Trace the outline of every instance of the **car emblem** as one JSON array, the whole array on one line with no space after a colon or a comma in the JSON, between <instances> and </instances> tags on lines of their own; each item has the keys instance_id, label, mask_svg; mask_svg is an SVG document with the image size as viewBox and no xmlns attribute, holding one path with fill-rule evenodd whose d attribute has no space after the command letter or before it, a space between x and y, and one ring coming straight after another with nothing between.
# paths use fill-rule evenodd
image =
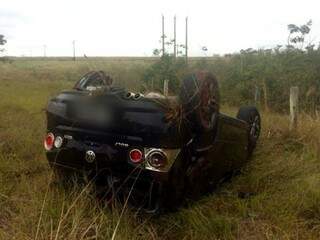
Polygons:
<instances>
[{"instance_id":1,"label":"car emblem","mask_svg":"<svg viewBox=\"0 0 320 240\"><path fill-rule=\"evenodd\" d=\"M85 160L90 163L94 162L96 158L96 157L95 153L91 150L87 150L89 151L86 151Z\"/></svg>"}]
</instances>

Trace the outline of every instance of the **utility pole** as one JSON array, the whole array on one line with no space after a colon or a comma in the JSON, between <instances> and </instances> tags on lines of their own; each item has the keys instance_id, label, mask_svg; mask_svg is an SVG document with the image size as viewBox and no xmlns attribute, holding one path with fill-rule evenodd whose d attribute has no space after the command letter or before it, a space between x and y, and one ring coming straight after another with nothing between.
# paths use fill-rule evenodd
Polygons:
<instances>
[{"instance_id":1,"label":"utility pole","mask_svg":"<svg viewBox=\"0 0 320 240\"><path fill-rule=\"evenodd\" d=\"M174 16L174 56L176 59L177 53L176 38L176 16Z\"/></svg>"},{"instance_id":2,"label":"utility pole","mask_svg":"<svg viewBox=\"0 0 320 240\"><path fill-rule=\"evenodd\" d=\"M73 45L73 61L76 61L76 54L75 45L75 41L74 39L72 43Z\"/></svg>"},{"instance_id":3,"label":"utility pole","mask_svg":"<svg viewBox=\"0 0 320 240\"><path fill-rule=\"evenodd\" d=\"M162 15L162 56L166 55L165 54L165 40L164 25L164 15Z\"/></svg>"},{"instance_id":4,"label":"utility pole","mask_svg":"<svg viewBox=\"0 0 320 240\"><path fill-rule=\"evenodd\" d=\"M45 45L43 45L43 52L44 50L43 54L45 58L46 56L46 52L47 46Z\"/></svg>"},{"instance_id":5,"label":"utility pole","mask_svg":"<svg viewBox=\"0 0 320 240\"><path fill-rule=\"evenodd\" d=\"M186 30L185 43L185 52L186 64L188 64L188 18L187 16L185 22L186 26Z\"/></svg>"}]
</instances>

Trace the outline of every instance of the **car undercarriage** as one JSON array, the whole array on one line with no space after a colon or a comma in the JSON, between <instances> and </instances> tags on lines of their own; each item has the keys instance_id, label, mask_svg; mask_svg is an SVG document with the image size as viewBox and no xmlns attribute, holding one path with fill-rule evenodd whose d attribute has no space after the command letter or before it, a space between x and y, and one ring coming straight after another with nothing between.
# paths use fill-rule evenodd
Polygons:
<instances>
[{"instance_id":1,"label":"car undercarriage","mask_svg":"<svg viewBox=\"0 0 320 240\"><path fill-rule=\"evenodd\" d=\"M260 134L261 122L259 112L255 107L241 107L236 118L220 113L219 103L220 99L218 83L213 74L206 72L198 72L187 77L183 80L179 97L167 97L157 93L149 93L145 94L128 92L127 89L112 87L112 79L102 71L88 73L76 83L74 89L62 92L49 101L47 109L47 133L44 143L48 160L51 167L63 177L67 177L67 172L81 172L94 181L101 196L105 197L111 201L129 196L132 204L145 209L150 212L157 212L161 209L173 209L180 205L187 198L197 197L206 192L218 183L227 175L241 168L246 162L255 147Z\"/></svg>"}]
</instances>

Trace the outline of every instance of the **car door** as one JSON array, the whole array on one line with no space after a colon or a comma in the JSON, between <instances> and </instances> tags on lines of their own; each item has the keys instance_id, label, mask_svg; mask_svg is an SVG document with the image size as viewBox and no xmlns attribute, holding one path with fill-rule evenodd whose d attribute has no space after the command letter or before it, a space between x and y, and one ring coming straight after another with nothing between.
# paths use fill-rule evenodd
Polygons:
<instances>
[{"instance_id":1,"label":"car door","mask_svg":"<svg viewBox=\"0 0 320 240\"><path fill-rule=\"evenodd\" d=\"M226 163L226 167L225 172L231 171L239 168L244 164L247 158L248 135L247 124L243 121L230 117L226 115L220 114L218 130L217 141L221 146L221 150L220 155Z\"/></svg>"}]
</instances>

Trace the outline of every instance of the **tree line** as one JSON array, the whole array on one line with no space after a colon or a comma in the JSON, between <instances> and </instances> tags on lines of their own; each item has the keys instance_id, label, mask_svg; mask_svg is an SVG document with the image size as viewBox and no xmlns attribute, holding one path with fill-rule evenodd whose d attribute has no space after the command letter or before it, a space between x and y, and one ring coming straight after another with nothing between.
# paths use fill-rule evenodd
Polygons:
<instances>
[{"instance_id":1,"label":"tree line","mask_svg":"<svg viewBox=\"0 0 320 240\"><path fill-rule=\"evenodd\" d=\"M288 24L288 37L286 45L277 45L276 47L268 49L255 49L249 48L233 54L228 54L221 56L206 57L192 63L186 64L182 57L174 59L169 53L165 55L156 63L146 70L143 80L144 82L144 87L155 89L161 89L164 79L169 79L171 92L175 93L184 73L199 69L208 70L214 73L219 78L222 95L222 100L229 104L239 105L240 104L256 104L268 110L281 111L287 111L289 108L289 88L292 86L298 86L300 90L300 97L301 109L307 112L314 114L318 110L320 103L320 45L307 41L312 25L312 21L308 21L307 23L300 26L293 24Z\"/></svg>"}]
</instances>

